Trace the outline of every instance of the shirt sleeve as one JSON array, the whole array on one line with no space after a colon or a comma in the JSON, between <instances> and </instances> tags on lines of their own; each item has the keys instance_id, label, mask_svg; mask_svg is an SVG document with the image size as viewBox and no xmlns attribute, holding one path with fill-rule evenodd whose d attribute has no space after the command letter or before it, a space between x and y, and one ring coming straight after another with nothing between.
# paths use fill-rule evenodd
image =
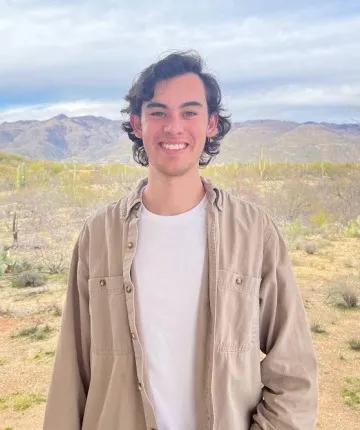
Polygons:
<instances>
[{"instance_id":1,"label":"shirt sleeve","mask_svg":"<svg viewBox=\"0 0 360 430\"><path fill-rule=\"evenodd\" d=\"M90 327L88 281L88 238L86 224L80 234L73 250L67 290L52 375L45 411L43 430L80 430L82 422L90 380Z\"/></svg>"},{"instance_id":2,"label":"shirt sleeve","mask_svg":"<svg viewBox=\"0 0 360 430\"><path fill-rule=\"evenodd\" d=\"M261 363L261 375L263 387L262 398L256 409L250 430L315 430L318 399L318 385L317 362L310 331L304 308L300 291L297 287L286 245L275 223L270 218L266 232L263 258L262 279L260 290L260 348L266 356Z\"/></svg>"}]
</instances>

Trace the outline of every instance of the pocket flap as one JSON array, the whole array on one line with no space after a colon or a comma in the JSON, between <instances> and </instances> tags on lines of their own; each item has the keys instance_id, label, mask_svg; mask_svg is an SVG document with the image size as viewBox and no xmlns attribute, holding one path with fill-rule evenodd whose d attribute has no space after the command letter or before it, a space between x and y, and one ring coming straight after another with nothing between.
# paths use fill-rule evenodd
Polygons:
<instances>
[{"instance_id":1,"label":"pocket flap","mask_svg":"<svg viewBox=\"0 0 360 430\"><path fill-rule=\"evenodd\" d=\"M123 280L123 276L114 276L110 277L102 277L92 278L88 280L89 291L89 295L92 296L102 294L120 294L124 293Z\"/></svg>"},{"instance_id":2,"label":"pocket flap","mask_svg":"<svg viewBox=\"0 0 360 430\"><path fill-rule=\"evenodd\" d=\"M218 287L219 290L231 290L243 294L250 295L254 295L258 294L261 282L261 278L235 273L223 270L219 270Z\"/></svg>"}]
</instances>

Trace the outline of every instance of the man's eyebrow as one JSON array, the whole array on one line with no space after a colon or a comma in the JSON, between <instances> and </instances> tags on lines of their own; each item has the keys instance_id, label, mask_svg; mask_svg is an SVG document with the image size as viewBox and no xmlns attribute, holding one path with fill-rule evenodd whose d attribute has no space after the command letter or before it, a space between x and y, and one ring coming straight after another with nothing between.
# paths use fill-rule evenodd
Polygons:
<instances>
[{"instance_id":1,"label":"man's eyebrow","mask_svg":"<svg viewBox=\"0 0 360 430\"><path fill-rule=\"evenodd\" d=\"M180 105L180 108L189 107L191 106L196 107L203 107L203 106L200 102L196 101L189 101L187 102L186 102Z\"/></svg>"},{"instance_id":2,"label":"man's eyebrow","mask_svg":"<svg viewBox=\"0 0 360 430\"><path fill-rule=\"evenodd\" d=\"M189 102L185 102L180 105L180 108L191 107L203 107L203 106L200 102L196 101L187 101ZM164 104L159 102L151 102L146 105L146 108L160 108L165 109L169 108Z\"/></svg>"},{"instance_id":3,"label":"man's eyebrow","mask_svg":"<svg viewBox=\"0 0 360 430\"><path fill-rule=\"evenodd\" d=\"M146 108L160 108L167 109L167 106L165 104L157 102L151 102L146 105Z\"/></svg>"}]
</instances>

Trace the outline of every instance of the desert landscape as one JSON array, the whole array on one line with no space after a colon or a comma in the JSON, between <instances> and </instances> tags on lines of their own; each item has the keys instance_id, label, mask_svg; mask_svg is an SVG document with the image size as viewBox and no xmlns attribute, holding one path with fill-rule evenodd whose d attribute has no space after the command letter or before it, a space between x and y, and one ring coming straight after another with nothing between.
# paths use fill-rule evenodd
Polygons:
<instances>
[{"instance_id":1,"label":"desert landscape","mask_svg":"<svg viewBox=\"0 0 360 430\"><path fill-rule=\"evenodd\" d=\"M82 163L66 160L53 161L27 158L6 152L0 152L0 430L37 430L41 428L48 387L50 379L66 289L70 255L77 235L86 217L106 202L117 200L131 189L138 180L146 175L146 169L115 162L101 163ZM357 428L360 416L360 163L319 161L294 163L273 160L262 152L257 159L247 163L233 162L211 165L203 170L202 174L212 179L215 184L242 198L250 200L264 207L276 220L286 240L298 284L301 290L318 358L320 378L320 398L317 428L327 430L351 430Z\"/></svg>"},{"instance_id":2,"label":"desert landscape","mask_svg":"<svg viewBox=\"0 0 360 430\"><path fill-rule=\"evenodd\" d=\"M360 23L360 0L304 0L300 2L276 0L147 1L81 0L0 0L0 430L41 430L62 318L73 247L87 218L105 204L122 199L148 171L136 162L126 124L133 114L143 116L144 101L161 102L163 113L153 111L154 117L169 122L157 122L158 131L147 125L141 133L155 131L149 142L155 140L166 149L168 143L196 143L203 130L204 117L183 109L196 106L205 114L203 94L192 90L192 85L180 86L171 78L196 73L204 85L209 122L207 130L209 137L214 112L228 118L232 126L220 142L220 152L200 173L235 196L261 206L272 217L285 239L297 284L300 289L318 361L319 377L319 404L316 430L360 430ZM180 135L163 138L172 127ZM173 97L165 95L175 82ZM217 132L228 131L220 123Z\"/></svg>"}]
</instances>

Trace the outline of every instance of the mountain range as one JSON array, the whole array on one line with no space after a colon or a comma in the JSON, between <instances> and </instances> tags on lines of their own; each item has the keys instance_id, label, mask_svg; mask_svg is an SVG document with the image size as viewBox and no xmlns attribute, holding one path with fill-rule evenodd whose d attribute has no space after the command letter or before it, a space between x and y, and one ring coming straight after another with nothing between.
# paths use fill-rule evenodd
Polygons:
<instances>
[{"instance_id":1,"label":"mountain range","mask_svg":"<svg viewBox=\"0 0 360 430\"><path fill-rule=\"evenodd\" d=\"M302 123L273 120L254 120L234 123L231 130L222 142L220 154L215 158L214 163L225 163L235 161L250 163L258 160L261 153L273 161L308 162L326 160L334 162L360 162L360 124L341 124L308 122ZM50 119L41 121L35 120L0 123L0 150L19 154L30 158L84 162L117 162L133 164L131 148L132 143L121 129L121 122L102 117L93 116L71 117L59 115Z\"/></svg>"}]
</instances>

